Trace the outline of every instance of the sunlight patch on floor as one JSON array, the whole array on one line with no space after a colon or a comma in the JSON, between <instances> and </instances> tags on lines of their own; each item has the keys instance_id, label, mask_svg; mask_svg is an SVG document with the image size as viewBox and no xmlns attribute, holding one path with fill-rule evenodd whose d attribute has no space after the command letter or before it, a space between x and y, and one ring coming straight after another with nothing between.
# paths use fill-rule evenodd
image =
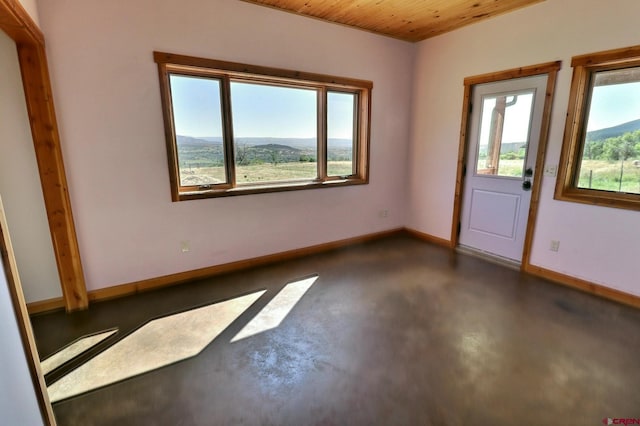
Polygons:
<instances>
[{"instance_id":1,"label":"sunlight patch on floor","mask_svg":"<svg viewBox=\"0 0 640 426\"><path fill-rule=\"evenodd\" d=\"M230 341L234 342L274 328L278 327L283 320L319 277L317 275L312 277L289 283Z\"/></svg>"},{"instance_id":2,"label":"sunlight patch on floor","mask_svg":"<svg viewBox=\"0 0 640 426\"><path fill-rule=\"evenodd\" d=\"M41 362L41 369L43 374L45 375L72 359L83 353L118 332L118 328L81 337Z\"/></svg>"},{"instance_id":3,"label":"sunlight patch on floor","mask_svg":"<svg viewBox=\"0 0 640 426\"><path fill-rule=\"evenodd\" d=\"M50 402L55 402L141 374L148 372L197 355L247 309L267 291L264 290L240 297L164 317L151 321L48 387Z\"/></svg>"}]
</instances>

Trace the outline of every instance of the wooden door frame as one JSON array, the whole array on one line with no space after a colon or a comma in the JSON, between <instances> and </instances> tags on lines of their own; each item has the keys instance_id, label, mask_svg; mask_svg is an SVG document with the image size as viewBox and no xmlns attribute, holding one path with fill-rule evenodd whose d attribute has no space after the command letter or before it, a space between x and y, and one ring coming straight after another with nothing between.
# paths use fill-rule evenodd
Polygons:
<instances>
[{"instance_id":1,"label":"wooden door frame","mask_svg":"<svg viewBox=\"0 0 640 426\"><path fill-rule=\"evenodd\" d=\"M44 35L22 6L17 0L0 0L0 30L4 31L16 43L32 136L46 211L64 300L65 308L70 311L88 308L88 299L68 190L53 100L45 48Z\"/></svg>"},{"instance_id":2,"label":"wooden door frame","mask_svg":"<svg viewBox=\"0 0 640 426\"><path fill-rule=\"evenodd\" d=\"M0 198L0 258L6 278L9 294L13 307L14 313L33 387L40 411L43 423L47 425L56 425L53 410L48 395L44 378L40 366L40 362L22 290L9 234L2 204L2 200Z\"/></svg>"},{"instance_id":3,"label":"wooden door frame","mask_svg":"<svg viewBox=\"0 0 640 426\"><path fill-rule=\"evenodd\" d=\"M553 100L557 75L561 67L561 61L546 63L464 78L464 94L458 155L455 193L451 237L451 248L458 247L461 218L462 204L462 196L464 188L465 168L468 152L468 138L470 122L469 116L472 109L472 90L475 85L546 74L548 75L538 149L536 160L536 168L534 173L531 200L530 204L521 264L521 270L527 270L530 259L530 251L535 229L543 172L543 167L547 146Z\"/></svg>"}]
</instances>

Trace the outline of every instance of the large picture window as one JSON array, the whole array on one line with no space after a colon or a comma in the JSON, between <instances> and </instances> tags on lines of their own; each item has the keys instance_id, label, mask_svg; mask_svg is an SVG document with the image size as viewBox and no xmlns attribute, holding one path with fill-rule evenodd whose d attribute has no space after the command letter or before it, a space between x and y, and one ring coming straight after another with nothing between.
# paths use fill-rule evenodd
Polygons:
<instances>
[{"instance_id":1,"label":"large picture window","mask_svg":"<svg viewBox=\"0 0 640 426\"><path fill-rule=\"evenodd\" d=\"M368 183L368 150L371 82L175 55L155 52L154 56L159 68L173 201L188 199L301 189L332 187Z\"/></svg>"},{"instance_id":2,"label":"large picture window","mask_svg":"<svg viewBox=\"0 0 640 426\"><path fill-rule=\"evenodd\" d=\"M640 46L574 57L572 61L574 72L559 175L556 190L557 199L632 209L640 209Z\"/></svg>"}]
</instances>

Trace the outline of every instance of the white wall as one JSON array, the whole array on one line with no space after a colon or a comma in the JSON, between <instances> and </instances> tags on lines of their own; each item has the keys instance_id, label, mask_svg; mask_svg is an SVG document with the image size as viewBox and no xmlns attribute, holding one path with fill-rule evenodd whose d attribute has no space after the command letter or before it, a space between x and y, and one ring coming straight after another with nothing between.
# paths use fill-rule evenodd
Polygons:
<instances>
[{"instance_id":1,"label":"white wall","mask_svg":"<svg viewBox=\"0 0 640 426\"><path fill-rule=\"evenodd\" d=\"M88 290L95 289L401 227L405 221L405 170L409 133L411 78L415 45L234 0L135 0L47 0L39 3L41 27L45 33L69 187ZM171 203L157 69L151 55L154 50L370 80L374 82L371 139L371 172L370 185L232 197ZM184 255L180 250L180 240L190 240L192 250ZM389 209L389 217L383 220L377 216L380 209Z\"/></svg>"},{"instance_id":2,"label":"white wall","mask_svg":"<svg viewBox=\"0 0 640 426\"><path fill-rule=\"evenodd\" d=\"M19 2L24 8L36 24L39 24L39 16L37 4L37 0L18 0Z\"/></svg>"},{"instance_id":3,"label":"white wall","mask_svg":"<svg viewBox=\"0 0 640 426\"><path fill-rule=\"evenodd\" d=\"M43 423L34 387L28 367L27 360L15 315L13 306L9 291L3 264L0 261L0 342L2 342L2 361L0 365L0 423L8 425L20 425L29 426L42 425Z\"/></svg>"},{"instance_id":4,"label":"white wall","mask_svg":"<svg viewBox=\"0 0 640 426\"><path fill-rule=\"evenodd\" d=\"M7 35L0 31L0 107L0 193L4 200L7 220L12 230L16 260L21 274L24 294L28 302L60 297L62 293L44 204L26 106L15 43Z\"/></svg>"},{"instance_id":5,"label":"white wall","mask_svg":"<svg viewBox=\"0 0 640 426\"><path fill-rule=\"evenodd\" d=\"M416 57L410 163L410 190L407 226L446 239L450 237L463 91L463 79L469 76L562 59L563 66L558 78L553 110L546 164L558 164L561 147L572 72L570 62L572 56L639 44L637 18L640 14L640 3L636 0L618 0L614 3L595 0L549 0L421 43ZM553 197L555 178L545 177L542 184L541 201L531 259L532 264L640 296L640 282L637 265L640 254L640 216L638 212L555 201ZM550 239L561 240L560 251L556 253L549 251Z\"/></svg>"}]
</instances>

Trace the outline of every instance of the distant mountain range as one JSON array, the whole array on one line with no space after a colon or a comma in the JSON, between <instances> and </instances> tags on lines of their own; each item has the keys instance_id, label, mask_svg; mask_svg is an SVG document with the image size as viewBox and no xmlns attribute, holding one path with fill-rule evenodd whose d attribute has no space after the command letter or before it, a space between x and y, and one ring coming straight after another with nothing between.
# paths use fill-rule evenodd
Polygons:
<instances>
[{"instance_id":1,"label":"distant mountain range","mask_svg":"<svg viewBox=\"0 0 640 426\"><path fill-rule=\"evenodd\" d=\"M256 138L235 138L234 156L237 164L246 165L268 163L276 164L294 162L317 162L317 146L315 138ZM222 137L194 137L177 135L178 156L182 168L193 164L197 167L204 167L219 166L224 164L224 153ZM343 139L328 139L327 157L328 161L351 161L353 152L351 140Z\"/></svg>"},{"instance_id":2,"label":"distant mountain range","mask_svg":"<svg viewBox=\"0 0 640 426\"><path fill-rule=\"evenodd\" d=\"M640 119L635 120L631 121L615 126L606 128L593 131L587 132L587 139L593 141L597 141L619 136L629 132L640 130Z\"/></svg>"},{"instance_id":3,"label":"distant mountain range","mask_svg":"<svg viewBox=\"0 0 640 426\"><path fill-rule=\"evenodd\" d=\"M305 149L309 149L316 146L316 138L283 138L261 137L239 137L234 139L237 145L255 146L266 145L278 145L287 146L292 148ZM194 137L178 135L177 140L178 145L188 144L192 145L201 144L222 144L222 137L218 136L210 137ZM339 148L352 148L352 141L348 139L330 138L328 141L330 147Z\"/></svg>"}]
</instances>

